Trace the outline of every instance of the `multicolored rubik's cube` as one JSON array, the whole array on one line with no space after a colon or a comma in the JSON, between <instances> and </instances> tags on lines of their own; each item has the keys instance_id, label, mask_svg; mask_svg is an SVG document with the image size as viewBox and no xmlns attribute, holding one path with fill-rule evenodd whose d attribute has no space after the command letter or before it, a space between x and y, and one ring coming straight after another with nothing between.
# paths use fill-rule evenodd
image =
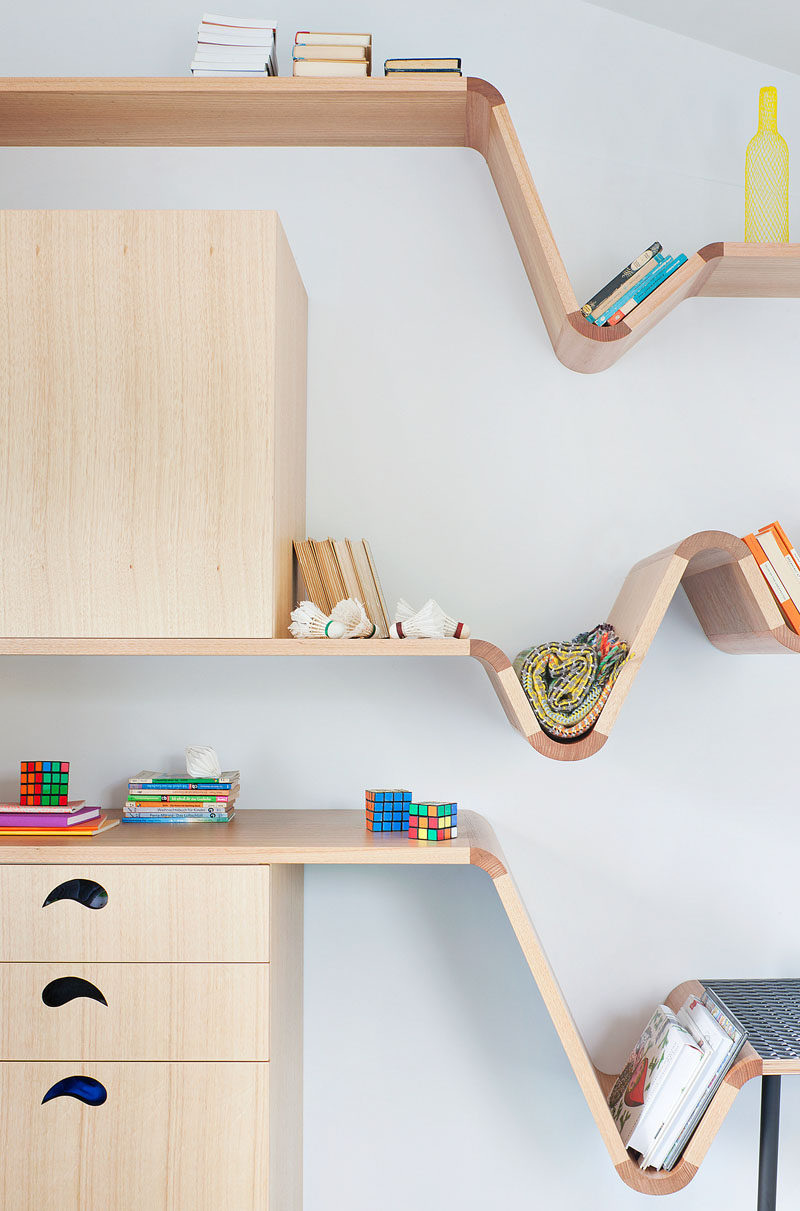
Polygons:
<instances>
[{"instance_id":1,"label":"multicolored rubik's cube","mask_svg":"<svg viewBox=\"0 0 800 1211\"><path fill-rule=\"evenodd\" d=\"M457 838L457 803L415 803L409 805L409 837L415 839L437 841Z\"/></svg>"},{"instance_id":2,"label":"multicolored rubik's cube","mask_svg":"<svg viewBox=\"0 0 800 1211\"><path fill-rule=\"evenodd\" d=\"M397 789L395 790L366 790L366 826L369 831L378 832L400 832L407 831L409 827L409 808L411 800L411 791Z\"/></svg>"},{"instance_id":3,"label":"multicolored rubik's cube","mask_svg":"<svg viewBox=\"0 0 800 1211\"><path fill-rule=\"evenodd\" d=\"M20 805L57 806L68 803L69 762L59 761L21 761Z\"/></svg>"}]
</instances>

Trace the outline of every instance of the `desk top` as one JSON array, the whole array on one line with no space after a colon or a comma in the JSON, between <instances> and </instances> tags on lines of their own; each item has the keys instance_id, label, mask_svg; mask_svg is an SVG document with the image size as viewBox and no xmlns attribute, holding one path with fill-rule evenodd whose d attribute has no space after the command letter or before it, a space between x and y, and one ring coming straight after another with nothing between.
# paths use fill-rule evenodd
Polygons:
<instances>
[{"instance_id":1,"label":"desk top","mask_svg":"<svg viewBox=\"0 0 800 1211\"><path fill-rule=\"evenodd\" d=\"M231 864L478 865L494 878L507 872L506 863L490 824L475 812L459 811L457 839L437 842L411 840L406 833L373 833L366 831L364 810L238 810L230 824L123 824L96 837L3 837L0 841L0 864L73 864L77 862L108 863L202 864L207 862ZM112 819L120 813L108 812Z\"/></svg>"}]
</instances>

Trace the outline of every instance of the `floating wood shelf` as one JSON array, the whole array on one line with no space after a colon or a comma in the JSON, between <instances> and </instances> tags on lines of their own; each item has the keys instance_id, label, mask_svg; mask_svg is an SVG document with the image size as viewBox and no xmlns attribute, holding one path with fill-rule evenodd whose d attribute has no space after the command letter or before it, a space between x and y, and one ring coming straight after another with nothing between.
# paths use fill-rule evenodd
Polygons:
<instances>
[{"instance_id":1,"label":"floating wood shelf","mask_svg":"<svg viewBox=\"0 0 800 1211\"><path fill-rule=\"evenodd\" d=\"M707 530L696 534L638 563L629 573L607 618L632 649L594 729L580 740L566 743L553 740L541 729L507 655L491 642L476 639L414 640L340 640L156 638L0 638L0 655L206 655L396 657L473 657L484 667L511 724L539 753L559 761L577 761L588 757L602 749L668 606L681 583L708 638L719 649L733 654L800 652L800 638L787 627L755 561L745 544L732 534Z\"/></svg>"},{"instance_id":2,"label":"floating wood shelf","mask_svg":"<svg viewBox=\"0 0 800 1211\"><path fill-rule=\"evenodd\" d=\"M728 1073L676 1167L671 1172L642 1171L622 1143L605 1100L616 1078L595 1068L490 825L480 814L461 810L457 840L443 842L414 841L404 834L376 834L365 831L363 810L241 810L229 825L199 824L188 830L154 825L122 826L95 838L3 838L2 855L4 864L62 864L75 869L82 863L98 865L138 862L166 865L190 864L352 865L477 866L490 876L614 1165L621 1179L636 1191L661 1195L679 1190L691 1181L743 1083L767 1071L771 1074L797 1072L797 1061L763 1063L748 1044ZM666 1001L676 1010L689 995L703 991L697 980L677 987Z\"/></svg>"},{"instance_id":3,"label":"floating wood shelf","mask_svg":"<svg viewBox=\"0 0 800 1211\"><path fill-rule=\"evenodd\" d=\"M487 162L557 357L568 368L588 374L608 368L681 301L691 296L800 297L800 245L716 242L698 251L623 322L612 328L598 328L584 320L501 93L481 79L429 80L382 78L343 80L272 78L257 80L228 79L46 78L7 78L0 81L0 146L468 146L477 150Z\"/></svg>"}]
</instances>

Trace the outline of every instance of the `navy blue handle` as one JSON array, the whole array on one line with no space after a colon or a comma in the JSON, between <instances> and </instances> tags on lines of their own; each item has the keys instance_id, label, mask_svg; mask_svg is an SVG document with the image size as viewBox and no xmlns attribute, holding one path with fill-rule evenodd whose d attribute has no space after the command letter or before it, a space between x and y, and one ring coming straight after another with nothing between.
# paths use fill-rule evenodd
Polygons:
<instances>
[{"instance_id":1,"label":"navy blue handle","mask_svg":"<svg viewBox=\"0 0 800 1211\"><path fill-rule=\"evenodd\" d=\"M57 1098L67 1096L72 1097L90 1106L100 1106L107 1100L107 1092L104 1086L94 1078L80 1075L75 1075L62 1079L56 1083L47 1091L42 1100L42 1105Z\"/></svg>"},{"instance_id":2,"label":"navy blue handle","mask_svg":"<svg viewBox=\"0 0 800 1211\"><path fill-rule=\"evenodd\" d=\"M44 902L43 908L63 899L72 899L88 908L96 910L104 908L108 902L108 894L100 884L92 880L80 878L75 878L61 883L49 893Z\"/></svg>"}]
</instances>

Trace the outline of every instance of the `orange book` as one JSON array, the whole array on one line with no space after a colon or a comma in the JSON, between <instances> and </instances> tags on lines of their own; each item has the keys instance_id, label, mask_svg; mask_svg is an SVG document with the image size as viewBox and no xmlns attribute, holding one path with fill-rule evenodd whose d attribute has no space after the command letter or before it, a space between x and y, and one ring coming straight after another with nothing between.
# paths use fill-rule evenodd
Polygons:
<instances>
[{"instance_id":1,"label":"orange book","mask_svg":"<svg viewBox=\"0 0 800 1211\"><path fill-rule=\"evenodd\" d=\"M774 534L775 538L782 547L785 553L789 555L800 570L800 556L792 544L779 522L776 521L767 526L761 528L757 533L760 534L770 531Z\"/></svg>"},{"instance_id":2,"label":"orange book","mask_svg":"<svg viewBox=\"0 0 800 1211\"><path fill-rule=\"evenodd\" d=\"M753 555L783 614L788 624L796 633L800 634L800 611L792 600L776 570L754 534L745 535L743 540Z\"/></svg>"},{"instance_id":3,"label":"orange book","mask_svg":"<svg viewBox=\"0 0 800 1211\"><path fill-rule=\"evenodd\" d=\"M40 828L36 827L6 827L0 828L0 836L46 836L91 837L119 825L119 819L109 819L104 815L100 819L91 822L94 827L80 825L69 827Z\"/></svg>"}]
</instances>

